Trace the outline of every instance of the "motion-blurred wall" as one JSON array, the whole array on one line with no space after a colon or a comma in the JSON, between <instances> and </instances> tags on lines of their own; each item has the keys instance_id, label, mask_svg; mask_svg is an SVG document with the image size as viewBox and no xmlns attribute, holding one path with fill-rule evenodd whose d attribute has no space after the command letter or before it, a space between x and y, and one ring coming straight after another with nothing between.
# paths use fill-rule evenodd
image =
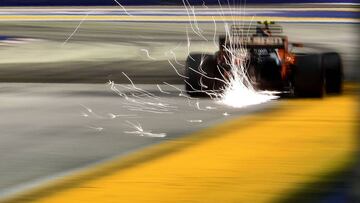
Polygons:
<instances>
[{"instance_id":1,"label":"motion-blurred wall","mask_svg":"<svg viewBox=\"0 0 360 203\"><path fill-rule=\"evenodd\" d=\"M97 6L116 5L116 2L113 0L0 0L0 6ZM223 4L227 4L228 2L242 4L246 3L247 4L273 3L360 3L360 0L229 0L219 0ZM118 0L118 2L124 5L179 5L183 4L183 0ZM189 3L193 5L206 3L208 5L214 4L218 4L218 0L193 0L189 0Z\"/></svg>"}]
</instances>

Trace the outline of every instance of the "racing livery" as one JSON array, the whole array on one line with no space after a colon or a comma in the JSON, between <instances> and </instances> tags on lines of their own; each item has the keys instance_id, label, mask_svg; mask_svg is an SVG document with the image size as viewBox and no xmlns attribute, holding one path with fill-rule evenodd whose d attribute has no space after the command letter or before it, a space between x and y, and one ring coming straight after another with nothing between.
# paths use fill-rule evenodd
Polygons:
<instances>
[{"instance_id":1,"label":"racing livery","mask_svg":"<svg viewBox=\"0 0 360 203\"><path fill-rule=\"evenodd\" d=\"M287 36L282 35L282 27L274 22L266 22L259 22L254 26L246 26L234 25L231 27L230 34L219 37L219 50L214 54L203 54L191 53L187 59L185 72L187 77L185 85L187 93L192 96L201 96L210 91L221 91L225 85L223 81L228 81L227 79L232 76L232 68L237 67L237 63L242 63L245 68L244 73L253 87L264 90L274 90L288 93L295 96L304 97L322 97L324 93L341 93L343 78L341 56L335 52L330 52L313 49L309 52L301 43L290 43ZM238 57L245 52L246 57Z\"/></svg>"}]
</instances>

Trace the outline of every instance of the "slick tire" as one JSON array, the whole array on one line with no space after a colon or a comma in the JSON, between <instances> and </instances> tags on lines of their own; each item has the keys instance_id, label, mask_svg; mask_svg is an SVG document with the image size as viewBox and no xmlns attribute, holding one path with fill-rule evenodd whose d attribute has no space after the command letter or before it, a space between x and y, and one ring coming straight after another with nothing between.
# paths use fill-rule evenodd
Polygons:
<instances>
[{"instance_id":1,"label":"slick tire","mask_svg":"<svg viewBox=\"0 0 360 203\"><path fill-rule=\"evenodd\" d=\"M342 63L340 55L337 53L334 52L330 53L324 53L322 56L322 62L323 68L325 72L325 85L326 93L333 94L339 94L342 92L343 78L343 74Z\"/></svg>"},{"instance_id":2,"label":"slick tire","mask_svg":"<svg viewBox=\"0 0 360 203\"><path fill-rule=\"evenodd\" d=\"M324 91L324 72L322 62L322 54L307 54L305 55L298 55L296 64L294 72L294 92L296 96L301 97L316 97L318 98L323 97Z\"/></svg>"}]
</instances>

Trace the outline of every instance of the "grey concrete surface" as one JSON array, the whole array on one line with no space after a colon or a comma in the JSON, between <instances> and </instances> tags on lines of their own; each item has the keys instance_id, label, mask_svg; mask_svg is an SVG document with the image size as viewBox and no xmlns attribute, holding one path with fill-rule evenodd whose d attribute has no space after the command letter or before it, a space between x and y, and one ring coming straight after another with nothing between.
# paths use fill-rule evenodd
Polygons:
<instances>
[{"instance_id":1,"label":"grey concrete surface","mask_svg":"<svg viewBox=\"0 0 360 203\"><path fill-rule=\"evenodd\" d=\"M107 84L43 84L17 83L0 83L0 184L0 198L28 188L70 171L119 155L124 155L130 152L149 145L184 135L225 120L232 117L252 113L276 104L272 103L241 109L235 109L226 107L208 99L200 99L198 107L197 100L189 100L184 97L179 97L179 90L165 85L160 86L165 93L161 93L156 85L139 85L139 87L145 89L154 94L155 98L143 95L139 92L118 85L119 90L125 93L137 102L127 100L114 93ZM150 131L155 134L166 133L166 137L152 137L148 135L133 134L128 132L137 131L128 122L135 124L139 123L146 133ZM148 104L139 104L136 102L160 103L168 107L161 108ZM150 106L161 112L148 112ZM230 116L224 116L225 111Z\"/></svg>"}]
</instances>

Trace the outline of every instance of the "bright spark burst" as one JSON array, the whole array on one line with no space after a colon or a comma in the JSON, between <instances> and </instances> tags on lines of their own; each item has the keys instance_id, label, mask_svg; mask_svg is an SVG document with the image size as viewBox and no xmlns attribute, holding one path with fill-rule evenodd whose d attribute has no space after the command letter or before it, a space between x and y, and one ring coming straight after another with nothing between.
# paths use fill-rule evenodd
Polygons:
<instances>
[{"instance_id":1,"label":"bright spark burst","mask_svg":"<svg viewBox=\"0 0 360 203\"><path fill-rule=\"evenodd\" d=\"M241 108L252 105L261 104L278 98L278 92L270 91L262 91L254 88L247 74L247 68L248 64L246 62L248 58L248 51L243 47L239 49L237 40L231 33L229 24L224 21L226 35L229 40L230 38L230 47L224 47L226 51L230 54L230 60L225 62L231 67L229 77L225 79L211 78L204 72L202 70L198 71L188 67L189 69L205 78L222 81L225 84L221 92L211 91L206 91L194 89L194 91L199 91L204 92L212 98L216 98L217 103L237 108ZM195 14L195 8L189 4L188 0L183 0L184 7L188 14L189 18L189 23L192 31L199 36L206 39L202 34L203 31L199 28ZM191 39L188 32L188 27L186 27L186 33L188 48L188 54L190 51ZM213 37L213 42L217 47L216 38L217 26L214 17L213 20L215 30ZM225 15L223 8L219 1L219 7L223 17ZM233 24L239 24L241 23L234 18ZM198 110L202 110L197 102L196 106ZM245 14L245 4L241 13ZM184 76L175 71L179 76L184 78ZM205 87L200 79L200 82L201 87ZM229 7L231 11L231 5L228 3ZM206 6L204 2L203 7ZM248 34L247 32L242 34Z\"/></svg>"},{"instance_id":2,"label":"bright spark burst","mask_svg":"<svg viewBox=\"0 0 360 203\"><path fill-rule=\"evenodd\" d=\"M223 104L233 107L238 108L264 103L278 98L278 92L272 91L264 91L256 90L253 86L247 74L247 66L246 62L248 58L248 52L243 48L240 49L236 47L236 38L230 41L230 47L224 47L230 55L230 61L225 62L231 67L230 74L231 76L227 79L225 84L224 91L220 93L217 93L216 97L219 98L217 102ZM229 35L229 30L227 30L227 34Z\"/></svg>"}]
</instances>

